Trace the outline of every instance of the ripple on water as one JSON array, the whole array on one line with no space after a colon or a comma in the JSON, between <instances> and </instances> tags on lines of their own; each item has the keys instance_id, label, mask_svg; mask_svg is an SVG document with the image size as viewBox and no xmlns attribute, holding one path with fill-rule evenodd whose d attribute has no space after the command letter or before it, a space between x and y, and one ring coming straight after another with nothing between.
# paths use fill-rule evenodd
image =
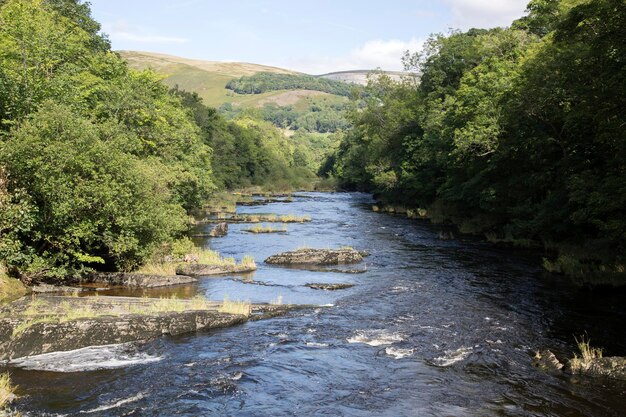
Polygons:
<instances>
[{"instance_id":1,"label":"ripple on water","mask_svg":"<svg viewBox=\"0 0 626 417\"><path fill-rule=\"evenodd\" d=\"M432 360L433 364L440 367L447 367L452 365L465 359L470 355L473 350L473 347L462 347L455 350L446 350L443 356L437 357Z\"/></svg>"},{"instance_id":2,"label":"ripple on water","mask_svg":"<svg viewBox=\"0 0 626 417\"><path fill-rule=\"evenodd\" d=\"M156 362L160 361L162 358L158 356L136 351L132 344L117 344L115 345L93 346L70 351L56 352L26 357L12 360L10 364L29 370L37 370L57 372L77 372L121 368L141 364Z\"/></svg>"},{"instance_id":3,"label":"ripple on water","mask_svg":"<svg viewBox=\"0 0 626 417\"><path fill-rule=\"evenodd\" d=\"M326 343L312 342L305 342L306 346L312 347L316 347L321 348L330 346Z\"/></svg>"},{"instance_id":4,"label":"ripple on water","mask_svg":"<svg viewBox=\"0 0 626 417\"><path fill-rule=\"evenodd\" d=\"M145 393L140 393L136 395L128 398L118 400L114 402L100 406L96 408L89 410L80 411L80 414L90 414L109 410L117 408L123 405L135 402L140 400L144 398Z\"/></svg>"},{"instance_id":5,"label":"ripple on water","mask_svg":"<svg viewBox=\"0 0 626 417\"><path fill-rule=\"evenodd\" d=\"M389 345L394 343L403 341L405 338L404 334L388 331L390 330L360 330L346 340L350 343L360 343L372 346L376 346Z\"/></svg>"}]
</instances>

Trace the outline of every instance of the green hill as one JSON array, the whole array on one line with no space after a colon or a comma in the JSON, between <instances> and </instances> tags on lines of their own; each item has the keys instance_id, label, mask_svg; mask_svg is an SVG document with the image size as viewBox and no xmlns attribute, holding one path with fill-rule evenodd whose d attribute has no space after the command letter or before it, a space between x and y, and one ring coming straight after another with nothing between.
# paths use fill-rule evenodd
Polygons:
<instances>
[{"instance_id":1,"label":"green hill","mask_svg":"<svg viewBox=\"0 0 626 417\"><path fill-rule=\"evenodd\" d=\"M281 106L291 105L297 107L303 107L306 98L325 99L332 102L344 101L344 98L323 92L298 89L291 89L270 91L259 94L238 94L225 88L226 84L230 81L259 73L268 73L292 75L304 75L297 72L270 66L237 62L223 62L196 60L156 53L135 51L118 51L133 69L145 69L149 68L164 76L164 83L172 87L177 85L184 90L196 92L203 100L206 105L217 107L225 103L230 103L235 106L248 107L261 107L265 104L275 104Z\"/></svg>"}]
</instances>

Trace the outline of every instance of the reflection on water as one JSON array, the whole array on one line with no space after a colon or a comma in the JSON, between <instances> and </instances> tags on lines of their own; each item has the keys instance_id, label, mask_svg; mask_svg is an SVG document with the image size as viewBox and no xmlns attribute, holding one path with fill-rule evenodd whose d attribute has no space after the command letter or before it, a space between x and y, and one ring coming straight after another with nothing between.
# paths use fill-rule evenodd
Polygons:
<instances>
[{"instance_id":1,"label":"reflection on water","mask_svg":"<svg viewBox=\"0 0 626 417\"><path fill-rule=\"evenodd\" d=\"M49 366L50 361L9 366L15 382L20 385L23 396L18 405L32 415L160 416L239 415L259 416L304 415L385 416L526 416L530 415L605 416L626 416L626 384L621 382L570 378L544 373L531 366L532 350L550 348L561 358L570 357L575 348L573 336L585 332L610 355L626 355L624 294L602 296L573 290L562 278L542 273L536 254L494 247L474 239L440 240L437 228L421 222L370 212L370 197L362 194L308 194L297 197L294 202L242 207L241 212L309 215L313 222L289 225L289 234L245 234L246 225L232 224L227 237L202 241L225 256L254 255L260 268L253 274L202 279L195 285L127 292L112 289L114 294L191 297L198 293L219 301L225 297L266 303L282 296L283 302L336 306L298 311L287 316L196 335L163 338L100 355L101 361L138 360L121 368L81 368L79 362L98 361L88 356L60 359L58 363L75 366L74 372ZM262 260L273 254L306 246L321 248L347 246L370 251L366 273L350 274L283 268L262 264ZM353 287L342 291L319 291L305 287L305 283L352 283Z\"/></svg>"}]
</instances>

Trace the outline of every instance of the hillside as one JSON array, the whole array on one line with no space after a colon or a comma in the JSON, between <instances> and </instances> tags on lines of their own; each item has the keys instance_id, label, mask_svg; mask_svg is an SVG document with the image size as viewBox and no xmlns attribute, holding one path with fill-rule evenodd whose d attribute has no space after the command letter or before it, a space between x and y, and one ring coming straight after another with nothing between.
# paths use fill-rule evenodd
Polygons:
<instances>
[{"instance_id":1,"label":"hillside","mask_svg":"<svg viewBox=\"0 0 626 417\"><path fill-rule=\"evenodd\" d=\"M222 62L198 60L151 52L133 51L117 51L134 69L145 69L150 68L160 74L165 76L164 82L171 87L177 85L182 89L195 92L203 99L204 103L210 106L218 107L225 103L243 107L261 107L265 104L272 103L280 106L289 105L303 107L305 99L316 101L322 99L328 102L341 103L344 99L335 95L322 92L299 89L289 89L263 92L259 94L238 94L225 88L226 84L232 80L261 73L283 74L290 75L305 75L298 72L276 67L240 62ZM366 84L369 70L335 72L321 75L315 77L362 85ZM403 72L384 72L394 79L399 80Z\"/></svg>"},{"instance_id":2,"label":"hillside","mask_svg":"<svg viewBox=\"0 0 626 417\"><path fill-rule=\"evenodd\" d=\"M266 72L280 74L300 74L294 71L268 66L248 63L234 62L223 62L196 60L150 52L130 51L117 51L129 64L133 69L152 69L158 73L165 76L164 82L171 87L177 85L182 89L195 92L203 99L204 103L210 106L217 107L225 103L230 103L236 106L249 107L260 107L266 103L275 103L280 105L286 101L290 104L295 104L293 90L273 91L261 94L249 95L235 93L226 89L225 85L231 80L244 76L249 76L261 72ZM321 96L318 92L298 90L295 96L299 98ZM321 94L333 98L331 94Z\"/></svg>"}]
</instances>

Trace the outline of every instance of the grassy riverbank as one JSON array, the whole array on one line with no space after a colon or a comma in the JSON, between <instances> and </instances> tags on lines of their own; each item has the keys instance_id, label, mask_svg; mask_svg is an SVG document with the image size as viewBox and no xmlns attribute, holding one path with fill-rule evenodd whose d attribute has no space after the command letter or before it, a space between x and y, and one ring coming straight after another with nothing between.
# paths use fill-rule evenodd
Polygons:
<instances>
[{"instance_id":1,"label":"grassy riverbank","mask_svg":"<svg viewBox=\"0 0 626 417\"><path fill-rule=\"evenodd\" d=\"M233 257L222 257L218 252L207 249L194 247L193 249L186 251L182 257L169 256L167 261L161 256L151 260L136 271L138 274L155 275L176 275L176 271L177 267L186 263L190 263L227 268L232 268L253 269L257 267L253 256L245 255L239 263ZM186 258L187 262L183 262Z\"/></svg>"},{"instance_id":2,"label":"grassy riverbank","mask_svg":"<svg viewBox=\"0 0 626 417\"><path fill-rule=\"evenodd\" d=\"M4 303L20 297L26 294L28 290L19 280L9 277L6 273L6 268L0 262L0 305Z\"/></svg>"}]
</instances>

